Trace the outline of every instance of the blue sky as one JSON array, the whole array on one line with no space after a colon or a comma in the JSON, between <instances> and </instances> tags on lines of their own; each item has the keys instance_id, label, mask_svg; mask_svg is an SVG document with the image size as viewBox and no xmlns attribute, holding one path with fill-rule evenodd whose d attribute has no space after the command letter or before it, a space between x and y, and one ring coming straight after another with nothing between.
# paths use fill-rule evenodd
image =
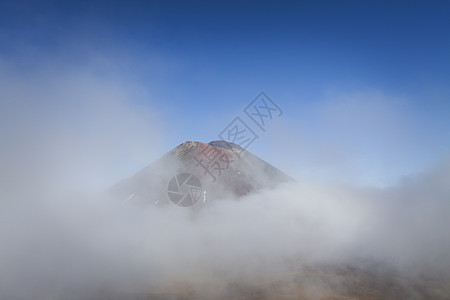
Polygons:
<instances>
[{"instance_id":1,"label":"blue sky","mask_svg":"<svg viewBox=\"0 0 450 300\"><path fill-rule=\"evenodd\" d=\"M20 81L52 74L56 77L76 70L115 84L119 82L138 96L129 99L129 105L157 116L163 138L158 152L149 158L153 159L185 140L209 141L214 139L234 117L239 116L254 126L242 111L261 91L265 91L283 110L283 115L272 122L266 132L255 130L259 137L248 149L297 178L335 178L367 184L383 185L392 183L402 176L420 171L449 157L450 148L450 3L446 1L231 1L224 2L206 1L86 1L61 3L57 1L2 1L0 5L0 60ZM69 97L45 104L50 111L62 103L71 106L82 100Z\"/></svg>"}]
</instances>

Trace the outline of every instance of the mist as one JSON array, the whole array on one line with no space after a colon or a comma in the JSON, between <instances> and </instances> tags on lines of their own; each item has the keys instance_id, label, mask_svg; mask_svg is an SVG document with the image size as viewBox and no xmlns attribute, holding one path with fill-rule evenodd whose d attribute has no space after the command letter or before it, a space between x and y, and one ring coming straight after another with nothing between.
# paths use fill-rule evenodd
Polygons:
<instances>
[{"instance_id":1,"label":"mist","mask_svg":"<svg viewBox=\"0 0 450 300\"><path fill-rule=\"evenodd\" d=\"M102 192L119 180L130 176L165 152L165 124L155 110L142 107L136 99L149 96L144 91L117 76L105 77L95 72L96 66L58 70L51 64L28 78L2 61L0 99L1 133L0 272L0 299L90 299L150 293L176 295L189 295L195 298L227 297L242 286L251 287L258 297L277 298L277 294L298 295L292 276L306 283L301 288L301 296L307 299L324 298L347 286L344 278L333 276L331 285L320 276L311 276L311 268L357 268L373 270L382 280L399 279L408 297L420 299L428 295L423 286L439 291L435 294L445 299L450 294L450 239L448 234L450 205L450 161L444 158L437 164L419 173L405 177L396 184L383 188L355 186L330 181L326 183L304 180L283 184L273 189L265 189L238 199L230 197L210 203L198 212L169 205L161 208L137 206L109 198ZM274 290L272 284L284 281L290 283Z\"/></svg>"},{"instance_id":2,"label":"mist","mask_svg":"<svg viewBox=\"0 0 450 300\"><path fill-rule=\"evenodd\" d=\"M2 282L1 293L5 299L62 299L71 295L93 297L99 293L146 293L158 291L193 291L199 295L220 295L228 292L224 283L235 282L250 286L282 280L292 272L302 274L304 268L324 265L373 267L372 264L381 264L401 274L401 278L415 283L427 284L422 276L432 276L433 280L444 280L447 285L450 271L448 228L448 179L450 172L448 165L444 169L431 171L389 190L375 190L308 183L290 183L271 190L265 190L240 199L226 199L212 203L202 211L195 213L189 210L171 206L156 209L152 207L142 208L74 194L47 195L35 191L26 195L31 200L13 203L2 203L1 231L2 249L0 257ZM311 294L311 298L322 296L327 292ZM317 280L314 285L324 289Z\"/></svg>"}]
</instances>

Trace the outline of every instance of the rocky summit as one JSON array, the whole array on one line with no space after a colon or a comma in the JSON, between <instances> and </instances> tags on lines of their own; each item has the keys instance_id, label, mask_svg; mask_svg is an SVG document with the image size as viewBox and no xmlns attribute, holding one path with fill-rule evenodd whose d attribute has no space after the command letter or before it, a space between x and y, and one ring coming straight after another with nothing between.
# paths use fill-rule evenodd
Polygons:
<instances>
[{"instance_id":1,"label":"rocky summit","mask_svg":"<svg viewBox=\"0 0 450 300\"><path fill-rule=\"evenodd\" d=\"M171 204L183 207L198 206L203 205L207 202L218 200L229 197L239 198L251 192L264 188L272 188L283 182L293 181L293 179L281 171L250 152L233 143L222 141L213 141L208 144L196 141L186 141L173 149L154 162L150 164L133 176L114 185L110 190L113 194L122 200L145 205L149 204L157 206Z\"/></svg>"}]
</instances>

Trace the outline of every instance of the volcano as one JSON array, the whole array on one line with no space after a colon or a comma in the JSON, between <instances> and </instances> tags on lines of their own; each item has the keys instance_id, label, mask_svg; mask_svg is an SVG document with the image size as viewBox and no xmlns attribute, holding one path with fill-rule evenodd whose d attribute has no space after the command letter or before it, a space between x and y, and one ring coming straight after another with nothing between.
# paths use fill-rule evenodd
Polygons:
<instances>
[{"instance_id":1,"label":"volcano","mask_svg":"<svg viewBox=\"0 0 450 300\"><path fill-rule=\"evenodd\" d=\"M218 200L228 197L239 198L249 193L265 188L273 188L283 182L295 181L293 179L278 169L236 144L224 141L213 141L208 144L196 141L186 141L173 149L154 162L144 168L133 176L118 183L109 190L124 201L146 205L150 204L158 206L172 203L180 207L200 206L214 200Z\"/></svg>"}]
</instances>

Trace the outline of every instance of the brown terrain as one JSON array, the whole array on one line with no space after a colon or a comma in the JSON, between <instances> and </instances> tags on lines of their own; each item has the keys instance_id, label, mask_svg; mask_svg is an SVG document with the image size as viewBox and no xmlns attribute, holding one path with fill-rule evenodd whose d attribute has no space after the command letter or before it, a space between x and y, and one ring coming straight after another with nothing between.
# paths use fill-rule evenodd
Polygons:
<instances>
[{"instance_id":1,"label":"brown terrain","mask_svg":"<svg viewBox=\"0 0 450 300\"><path fill-rule=\"evenodd\" d=\"M111 192L115 195L119 195L119 199L127 199L131 202L142 204L149 204L164 205L169 203L167 192L168 185L173 176L182 173L194 174L200 181L204 191L207 191L207 201L228 197L240 197L261 188L273 187L282 182L294 180L276 168L235 144L222 141L213 141L208 144L194 141L186 141L140 171L132 177L122 181L111 188Z\"/></svg>"}]
</instances>

